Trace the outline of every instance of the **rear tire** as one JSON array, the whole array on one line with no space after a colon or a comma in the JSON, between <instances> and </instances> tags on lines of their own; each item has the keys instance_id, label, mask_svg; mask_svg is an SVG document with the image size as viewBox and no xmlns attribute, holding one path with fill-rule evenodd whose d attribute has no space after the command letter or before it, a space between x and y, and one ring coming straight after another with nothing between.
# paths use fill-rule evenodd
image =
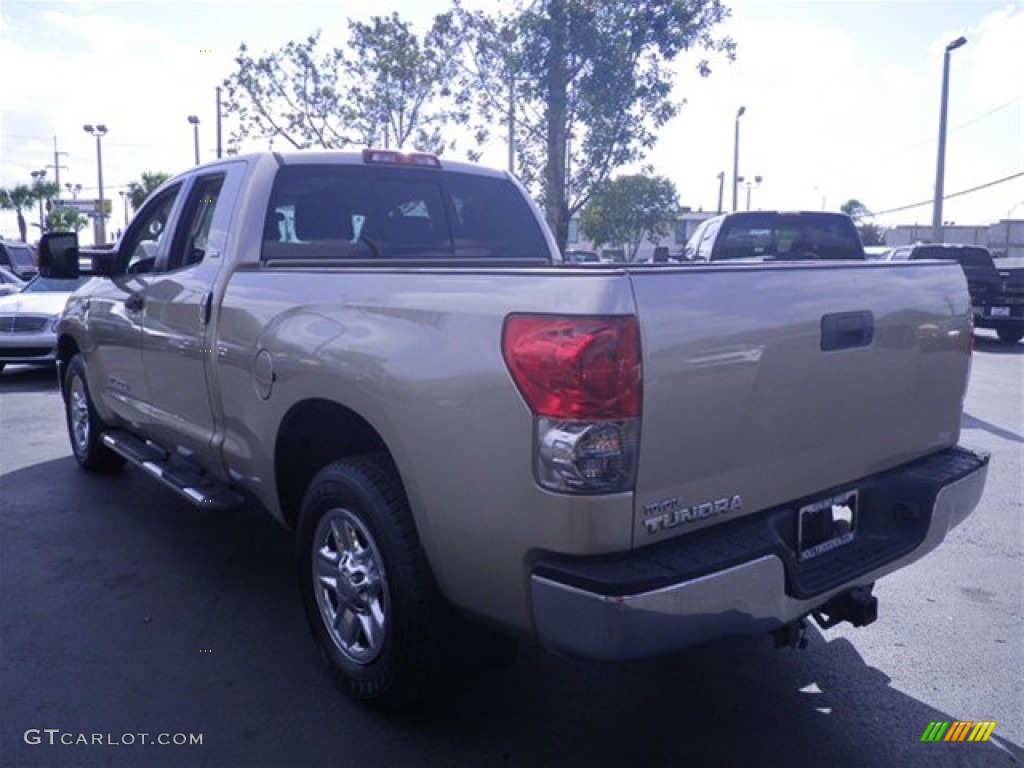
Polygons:
<instances>
[{"instance_id":1,"label":"rear tire","mask_svg":"<svg viewBox=\"0 0 1024 768\"><path fill-rule=\"evenodd\" d=\"M404 492L391 463L382 457L362 457L332 463L316 474L305 495L299 518L297 549L301 594L313 635L337 682L354 699L384 709L400 709L415 703L434 689L442 676L449 609L438 593L412 520Z\"/></svg>"},{"instance_id":2,"label":"rear tire","mask_svg":"<svg viewBox=\"0 0 1024 768\"><path fill-rule=\"evenodd\" d=\"M89 471L105 473L115 471L124 465L125 459L105 446L102 442L101 435L108 427L96 413L85 376L85 366L80 355L75 355L70 361L65 379L65 409L68 432L74 456L81 467Z\"/></svg>"},{"instance_id":3,"label":"rear tire","mask_svg":"<svg viewBox=\"0 0 1024 768\"><path fill-rule=\"evenodd\" d=\"M1009 344L1014 344L1020 341L1024 336L1024 330L1011 329L1007 329L997 329L997 335L1001 342Z\"/></svg>"}]
</instances>

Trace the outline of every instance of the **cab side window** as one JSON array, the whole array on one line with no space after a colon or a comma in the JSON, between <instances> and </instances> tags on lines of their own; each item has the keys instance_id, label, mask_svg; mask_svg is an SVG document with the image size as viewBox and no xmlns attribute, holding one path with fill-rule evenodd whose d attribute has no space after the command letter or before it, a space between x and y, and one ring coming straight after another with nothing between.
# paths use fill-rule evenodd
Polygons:
<instances>
[{"instance_id":1,"label":"cab side window","mask_svg":"<svg viewBox=\"0 0 1024 768\"><path fill-rule=\"evenodd\" d=\"M701 260L710 261L714 244L718 233L722 223L722 219L714 219L709 221L702 235L697 248L697 258Z\"/></svg>"},{"instance_id":2,"label":"cab side window","mask_svg":"<svg viewBox=\"0 0 1024 768\"><path fill-rule=\"evenodd\" d=\"M684 246L683 257L686 260L693 260L696 258L699 244L703 236L703 233L707 226L706 220L699 225Z\"/></svg>"},{"instance_id":3,"label":"cab side window","mask_svg":"<svg viewBox=\"0 0 1024 768\"><path fill-rule=\"evenodd\" d=\"M172 271L194 265L203 261L206 255L211 227L225 176L221 174L197 179L190 192L184 207L177 233L167 258L165 271Z\"/></svg>"},{"instance_id":4,"label":"cab side window","mask_svg":"<svg viewBox=\"0 0 1024 768\"><path fill-rule=\"evenodd\" d=\"M129 228L120 246L120 258L127 260L126 269L129 274L152 272L155 268L161 242L164 238L169 220L180 191L180 185L176 185L162 193L142 209Z\"/></svg>"}]
</instances>

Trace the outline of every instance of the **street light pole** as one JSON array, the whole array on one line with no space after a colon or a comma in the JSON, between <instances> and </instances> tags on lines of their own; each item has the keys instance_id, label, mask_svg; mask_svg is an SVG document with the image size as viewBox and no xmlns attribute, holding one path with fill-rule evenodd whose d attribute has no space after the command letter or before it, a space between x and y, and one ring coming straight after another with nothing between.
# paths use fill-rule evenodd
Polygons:
<instances>
[{"instance_id":1,"label":"street light pole","mask_svg":"<svg viewBox=\"0 0 1024 768\"><path fill-rule=\"evenodd\" d=\"M745 106L740 106L737 112L735 120L734 149L734 165L732 197L732 211L736 211L738 207L739 162L739 146L740 124L740 118L745 112Z\"/></svg>"},{"instance_id":2,"label":"street light pole","mask_svg":"<svg viewBox=\"0 0 1024 768\"><path fill-rule=\"evenodd\" d=\"M725 171L719 172L717 177L719 182L718 191L718 200L717 213L722 214L724 185L724 181Z\"/></svg>"},{"instance_id":3,"label":"street light pole","mask_svg":"<svg viewBox=\"0 0 1024 768\"><path fill-rule=\"evenodd\" d=\"M83 130L96 138L99 197L96 215L97 221L96 236L98 246L106 243L105 222L105 205L103 181L101 139L108 131L107 126L103 124L84 124Z\"/></svg>"},{"instance_id":4,"label":"street light pole","mask_svg":"<svg viewBox=\"0 0 1024 768\"><path fill-rule=\"evenodd\" d=\"M751 211L751 192L753 187L759 187L763 180L763 176L758 175L755 176L753 181L744 178L744 176L739 176L738 181L744 184L746 191L746 210Z\"/></svg>"},{"instance_id":5,"label":"street light pole","mask_svg":"<svg viewBox=\"0 0 1024 768\"><path fill-rule=\"evenodd\" d=\"M944 191L944 175L947 123L948 96L950 61L950 53L968 42L965 37L961 36L947 45L944 52L942 87L941 96L937 163L934 196L932 230L932 242L939 243L944 241L942 214Z\"/></svg>"},{"instance_id":6,"label":"street light pole","mask_svg":"<svg viewBox=\"0 0 1024 768\"><path fill-rule=\"evenodd\" d=\"M54 148L54 163L53 167L55 171L55 181L59 189L61 185L60 180L60 172L61 168L67 169L67 166L60 166L60 155L68 156L68 152L58 151L57 146L57 137L53 136Z\"/></svg>"},{"instance_id":7,"label":"street light pole","mask_svg":"<svg viewBox=\"0 0 1024 768\"><path fill-rule=\"evenodd\" d=\"M192 124L194 131L194 148L195 164L198 165L200 161L199 148L199 139L198 130L200 121L197 115L189 115L187 119L190 124Z\"/></svg>"},{"instance_id":8,"label":"street light pole","mask_svg":"<svg viewBox=\"0 0 1024 768\"><path fill-rule=\"evenodd\" d=\"M130 222L129 213L129 208L130 196L125 190L120 190L119 195L122 200L123 207L124 229L126 230Z\"/></svg>"}]
</instances>

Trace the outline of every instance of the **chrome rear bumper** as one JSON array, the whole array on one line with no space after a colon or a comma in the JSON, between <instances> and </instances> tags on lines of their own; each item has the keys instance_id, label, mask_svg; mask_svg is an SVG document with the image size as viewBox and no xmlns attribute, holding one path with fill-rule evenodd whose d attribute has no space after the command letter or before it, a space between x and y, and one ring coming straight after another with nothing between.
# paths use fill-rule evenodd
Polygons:
<instances>
[{"instance_id":1,"label":"chrome rear bumper","mask_svg":"<svg viewBox=\"0 0 1024 768\"><path fill-rule=\"evenodd\" d=\"M539 569L530 576L534 624L539 639L549 650L577 657L607 661L637 659L676 651L716 638L773 630L809 614L837 595L856 587L864 586L919 559L939 545L951 529L963 521L979 503L987 476L988 457L957 448L961 464L964 456L974 459L973 467L958 473L957 479L927 478L937 485L927 527L921 540L911 551L806 598L793 596L785 560L777 554L765 554L726 568L645 591L617 593L606 584L600 591L571 584L572 578L560 579L555 568ZM572 573L581 573L581 566L575 563ZM928 474L915 467L916 476ZM621 570L621 558L615 566Z\"/></svg>"}]
</instances>

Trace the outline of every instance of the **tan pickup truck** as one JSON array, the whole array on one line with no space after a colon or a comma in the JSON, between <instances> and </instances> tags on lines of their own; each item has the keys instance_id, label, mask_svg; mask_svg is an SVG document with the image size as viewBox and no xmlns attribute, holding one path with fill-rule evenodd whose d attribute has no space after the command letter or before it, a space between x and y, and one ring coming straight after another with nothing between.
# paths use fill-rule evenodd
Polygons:
<instances>
[{"instance_id":1,"label":"tan pickup truck","mask_svg":"<svg viewBox=\"0 0 1024 768\"><path fill-rule=\"evenodd\" d=\"M115 251L93 255L94 278L71 297L59 325L59 368L73 454L86 470L113 470L128 461L197 505L213 510L252 500L295 533L302 595L316 641L345 690L361 701L400 707L430 691L453 661L490 636L533 637L554 652L600 660L642 659L732 634L771 632L780 645L802 645L804 622L869 624L876 616L873 582L930 552L979 503L988 459L957 446L971 357L971 314L964 277L957 264L832 261L689 265L566 265L534 204L508 174L424 155L370 150L360 153L264 154L234 157L192 169L166 183L144 204ZM76 275L80 256L75 235L54 234L40 244L43 274Z\"/></svg>"}]
</instances>

